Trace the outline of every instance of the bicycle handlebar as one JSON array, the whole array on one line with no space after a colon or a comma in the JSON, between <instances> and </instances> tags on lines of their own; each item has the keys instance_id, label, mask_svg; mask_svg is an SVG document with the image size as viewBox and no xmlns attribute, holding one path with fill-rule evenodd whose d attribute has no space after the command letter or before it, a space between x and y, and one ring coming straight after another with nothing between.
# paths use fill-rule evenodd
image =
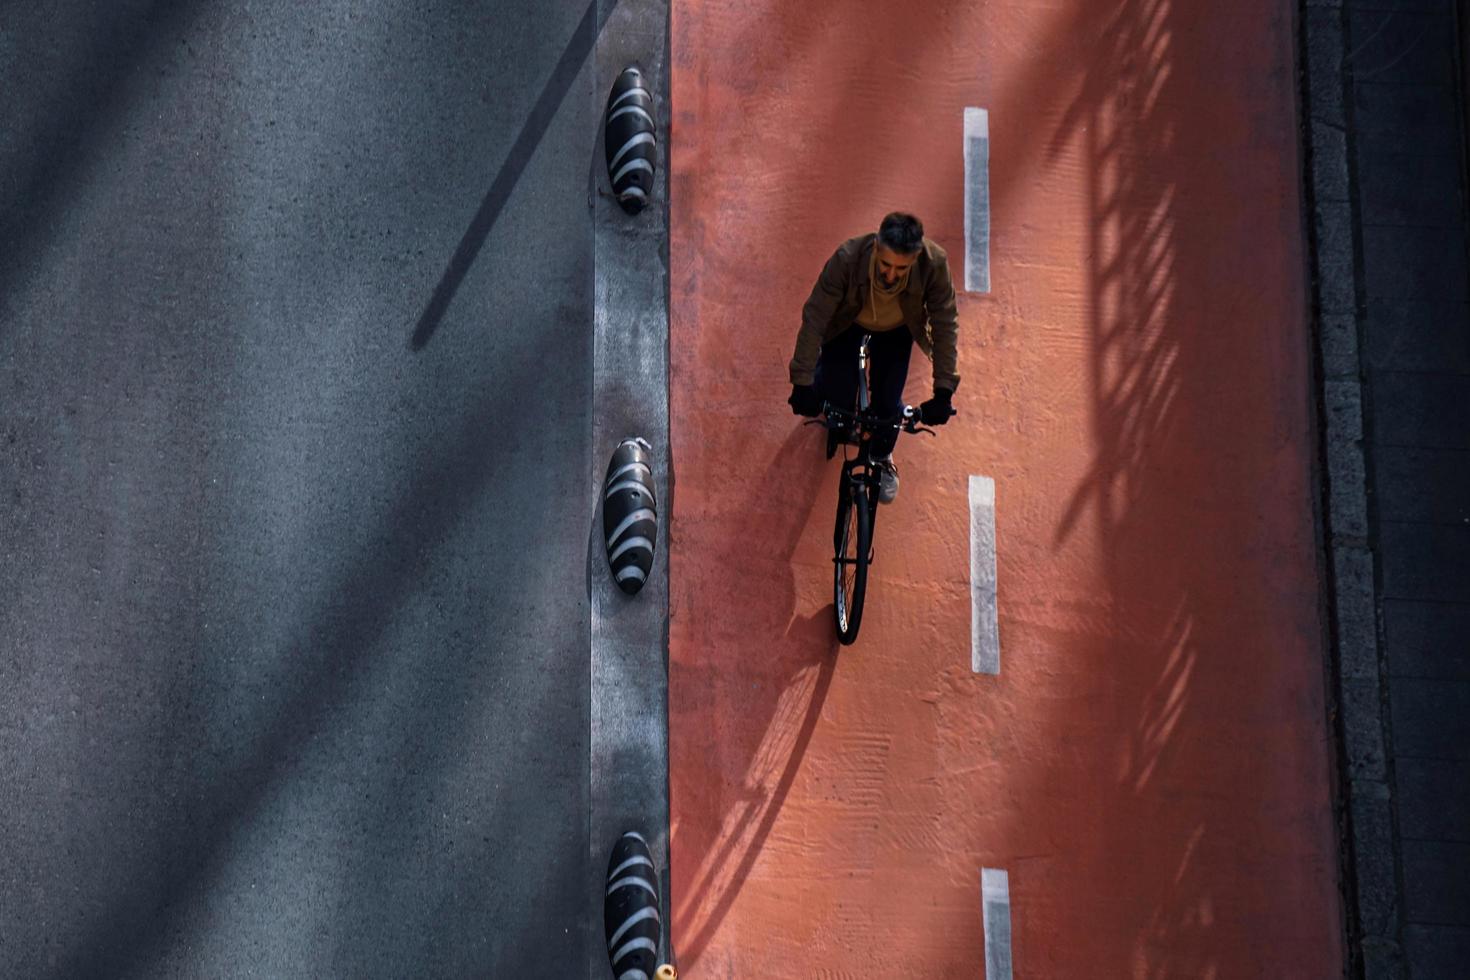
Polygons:
<instances>
[{"instance_id":1,"label":"bicycle handlebar","mask_svg":"<svg viewBox=\"0 0 1470 980\"><path fill-rule=\"evenodd\" d=\"M894 426L906 432L936 435L932 428L924 427L920 422L920 412L918 407L904 404L899 415L891 417L877 416L870 412L851 412L839 409L824 401L823 410L824 418L809 420L806 424L820 424L829 429L844 424L854 424L868 428L876 428L886 426ZM951 408L950 417L955 417L959 413Z\"/></svg>"}]
</instances>

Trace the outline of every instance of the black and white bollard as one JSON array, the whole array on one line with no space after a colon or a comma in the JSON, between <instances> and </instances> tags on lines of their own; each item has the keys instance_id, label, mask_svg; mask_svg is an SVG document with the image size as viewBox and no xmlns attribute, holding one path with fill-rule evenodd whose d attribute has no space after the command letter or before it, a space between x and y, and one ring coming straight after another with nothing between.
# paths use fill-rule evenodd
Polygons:
<instances>
[{"instance_id":1,"label":"black and white bollard","mask_svg":"<svg viewBox=\"0 0 1470 980\"><path fill-rule=\"evenodd\" d=\"M613 191L625 211L635 215L647 205L653 187L656 158L656 124L653 114L653 97L645 85L642 73L636 67L628 67L617 77L610 94L605 119L604 141L609 176Z\"/></svg>"},{"instance_id":2,"label":"black and white bollard","mask_svg":"<svg viewBox=\"0 0 1470 980\"><path fill-rule=\"evenodd\" d=\"M649 846L641 835L631 831L624 834L613 847L609 868L605 907L605 927L609 957L614 976L620 980L655 980L661 929L658 878Z\"/></svg>"},{"instance_id":3,"label":"black and white bollard","mask_svg":"<svg viewBox=\"0 0 1470 980\"><path fill-rule=\"evenodd\" d=\"M630 438L622 441L614 452L604 484L603 512L606 547L609 563L615 582L625 593L634 594L642 588L652 568L658 527L650 444L642 438Z\"/></svg>"}]
</instances>

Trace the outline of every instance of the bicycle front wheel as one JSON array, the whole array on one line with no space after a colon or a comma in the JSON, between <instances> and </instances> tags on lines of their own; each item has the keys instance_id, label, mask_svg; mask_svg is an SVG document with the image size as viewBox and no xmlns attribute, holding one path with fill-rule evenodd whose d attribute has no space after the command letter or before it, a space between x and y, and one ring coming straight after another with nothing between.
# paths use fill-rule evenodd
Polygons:
<instances>
[{"instance_id":1,"label":"bicycle front wheel","mask_svg":"<svg viewBox=\"0 0 1470 980\"><path fill-rule=\"evenodd\" d=\"M839 641L844 645L850 645L857 637L864 601L870 549L871 521L867 494L862 492L852 493L845 483L840 492L835 536L836 554L834 561L834 604Z\"/></svg>"}]
</instances>

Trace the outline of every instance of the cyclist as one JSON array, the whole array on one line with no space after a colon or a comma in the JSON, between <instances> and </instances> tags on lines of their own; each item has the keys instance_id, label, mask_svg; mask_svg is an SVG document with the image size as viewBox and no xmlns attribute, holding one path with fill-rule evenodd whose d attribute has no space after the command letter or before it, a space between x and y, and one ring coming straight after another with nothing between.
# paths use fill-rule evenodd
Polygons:
<instances>
[{"instance_id":1,"label":"cyclist","mask_svg":"<svg viewBox=\"0 0 1470 980\"><path fill-rule=\"evenodd\" d=\"M950 418L952 396L958 385L956 297L944 249L924 236L921 222L912 214L893 212L884 218L878 231L846 240L827 262L806 303L789 372L793 390L788 402L797 416L820 415L824 401L847 408L856 407L858 350L864 333L870 333L869 356L872 412L892 418L900 413L912 346L916 342L933 364L933 397L920 404L921 420L925 425L942 425ZM873 435L872 456L880 465L880 503L891 503L898 491L898 473L891 456L899 434L896 426Z\"/></svg>"}]
</instances>

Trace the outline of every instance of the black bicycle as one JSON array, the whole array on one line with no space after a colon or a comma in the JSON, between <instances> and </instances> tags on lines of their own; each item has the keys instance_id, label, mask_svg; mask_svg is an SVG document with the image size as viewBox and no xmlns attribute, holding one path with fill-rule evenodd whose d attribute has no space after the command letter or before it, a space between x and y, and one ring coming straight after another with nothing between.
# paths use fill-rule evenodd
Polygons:
<instances>
[{"instance_id":1,"label":"black bicycle","mask_svg":"<svg viewBox=\"0 0 1470 980\"><path fill-rule=\"evenodd\" d=\"M854 643L860 626L869 566L873 559L872 540L881 484L881 467L872 459L871 444L876 433L897 431L935 435L934 430L921 426L919 408L905 404L897 417L882 417L871 411L868 376L868 336L863 337L858 352L859 371L857 411L848 411L824 402L824 417L803 424L825 426L828 432L827 459L833 458L839 445L857 447L853 455L845 451L834 533L834 608L839 641L846 646Z\"/></svg>"}]
</instances>

